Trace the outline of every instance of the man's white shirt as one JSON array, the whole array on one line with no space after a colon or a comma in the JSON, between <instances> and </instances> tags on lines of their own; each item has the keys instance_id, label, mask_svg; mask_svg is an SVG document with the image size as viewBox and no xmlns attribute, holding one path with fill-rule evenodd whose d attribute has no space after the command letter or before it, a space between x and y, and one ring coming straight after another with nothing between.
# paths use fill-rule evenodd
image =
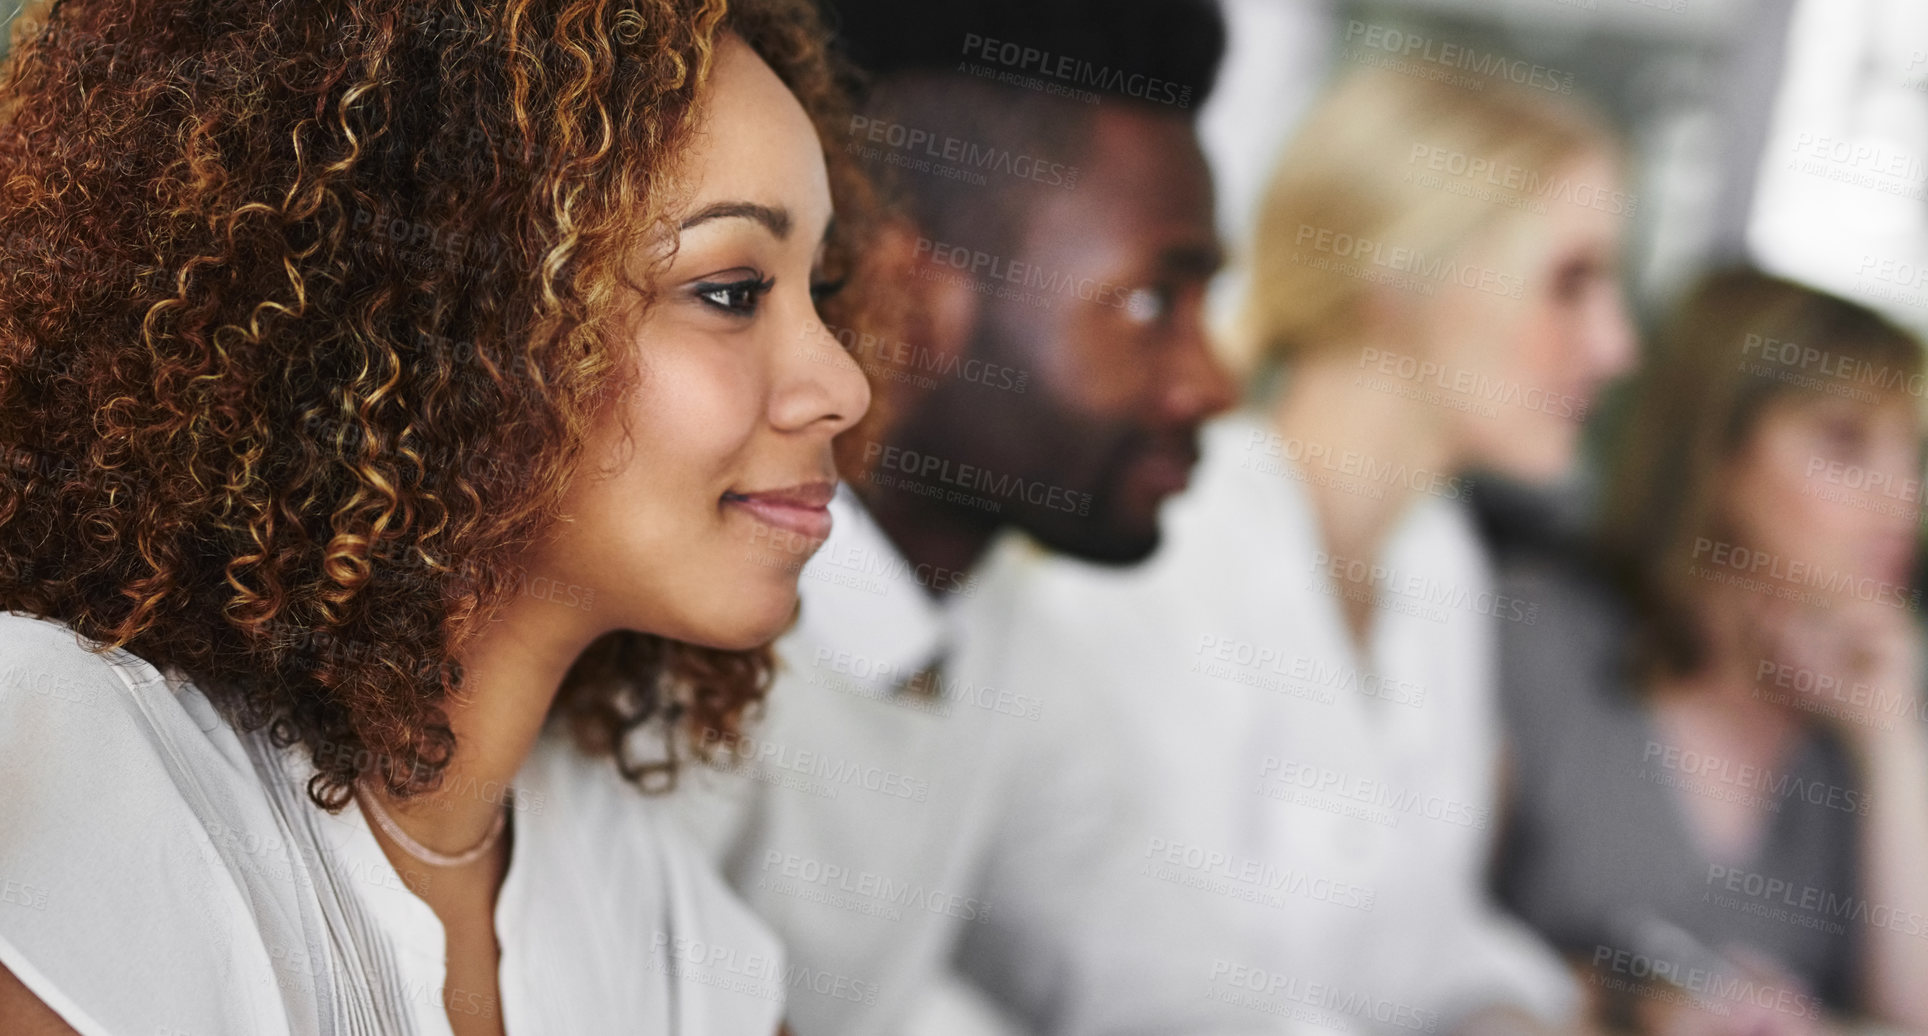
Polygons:
<instances>
[{"instance_id":1,"label":"man's white shirt","mask_svg":"<svg viewBox=\"0 0 1928 1036\"><path fill-rule=\"evenodd\" d=\"M1119 1031L1102 1020L1119 1011L1143 1032L1237 1031L1205 993L1204 975L1167 977L1173 958L1160 947L1120 938L1145 934L1131 919L1111 916L1118 831L1130 828L1132 783L1119 775L1140 764L1114 755L1125 742L1108 716L1073 716L1056 705L1055 670L1011 652L1014 600L1045 553L1016 533L998 539L968 578L951 577L909 564L847 490L833 502L834 533L802 572L800 621L777 645L780 668L763 717L749 726L740 762L722 773L691 768L681 803L698 840L712 849L730 882L785 939L792 963L789 1018L799 1036L902 1034L928 995L960 968L1002 1008L1038 1032ZM942 668L934 684L913 678L935 662Z\"/></svg>"}]
</instances>

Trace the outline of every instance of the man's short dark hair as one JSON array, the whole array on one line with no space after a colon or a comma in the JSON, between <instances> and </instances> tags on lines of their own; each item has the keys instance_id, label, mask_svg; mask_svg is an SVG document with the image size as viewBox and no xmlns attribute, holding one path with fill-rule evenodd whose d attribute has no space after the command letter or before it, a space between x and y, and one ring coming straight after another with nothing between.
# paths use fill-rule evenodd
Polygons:
<instances>
[{"instance_id":1,"label":"man's short dark hair","mask_svg":"<svg viewBox=\"0 0 1928 1036\"><path fill-rule=\"evenodd\" d=\"M1211 91L1226 45L1226 26L1215 0L823 0L841 48L863 78L854 85L868 121L853 122L848 146L872 150L867 161L924 235L948 243L1004 254L1018 242L1032 200L1045 191L1075 186L1097 113L1119 107L1191 120ZM933 140L982 162L931 159L942 150ZM1043 176L997 179L999 167L1048 172ZM926 140L926 147L892 148L901 136ZM973 176L989 169L989 180Z\"/></svg>"},{"instance_id":2,"label":"man's short dark hair","mask_svg":"<svg viewBox=\"0 0 1928 1036\"><path fill-rule=\"evenodd\" d=\"M1185 109L1199 107L1210 93L1226 46L1226 26L1215 0L824 0L848 57L860 68L879 80L910 73L951 72L1043 91L1059 87L1100 97L1104 102L1121 99Z\"/></svg>"}]
</instances>

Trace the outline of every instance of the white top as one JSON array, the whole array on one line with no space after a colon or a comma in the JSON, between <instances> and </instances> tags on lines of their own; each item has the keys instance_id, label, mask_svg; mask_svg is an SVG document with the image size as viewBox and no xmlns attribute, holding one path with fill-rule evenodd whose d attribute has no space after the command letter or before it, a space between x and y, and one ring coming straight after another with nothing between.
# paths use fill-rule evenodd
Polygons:
<instances>
[{"instance_id":1,"label":"white top","mask_svg":"<svg viewBox=\"0 0 1928 1036\"><path fill-rule=\"evenodd\" d=\"M1200 961L1197 978L1215 998L1321 1031L1444 1031L1464 1012L1503 1001L1552 1018L1574 1010L1578 993L1551 951L1485 901L1482 875L1494 833L1499 736L1493 672L1495 620L1531 621L1531 603L1498 598L1471 520L1458 502L1424 495L1401 518L1377 562L1387 571L1365 658L1355 651L1299 467L1275 453L1267 424L1241 412L1207 425L1196 485L1164 510L1164 543L1148 566L1106 569L1057 559L1034 568L1012 624L1012 656L1063 688L1061 706L1075 717L1122 717L1120 753L1137 761L1120 775L1150 807L1149 827L1119 834L1116 859L1138 875L1119 912L1157 899L1184 921L1159 936L1174 953Z\"/></svg>"},{"instance_id":2,"label":"white top","mask_svg":"<svg viewBox=\"0 0 1928 1036\"><path fill-rule=\"evenodd\" d=\"M782 665L763 721L753 728L745 759L732 773L690 770L685 787L704 791L685 801L738 891L779 931L798 967L816 973L817 982L792 986L790 1022L799 1036L902 1036L931 990L959 968L1004 1007L1043 1032L1077 1032L1092 1010L1110 1011L1175 1032L1231 1032L1194 982L1179 990L1145 978L1169 959L1118 941L1108 919L1086 907L1112 831L1127 815L1118 775L1137 764L1110 755L1121 738L1103 735L1104 718L1081 718L1076 730L1034 673L1007 665L1008 624L1016 612L1007 592L1044 553L1021 536L1002 537L969 576L915 569L847 491L833 501L834 534L802 572L803 611L798 626L777 644ZM944 661L935 696L922 696L901 686L938 658Z\"/></svg>"},{"instance_id":3,"label":"white top","mask_svg":"<svg viewBox=\"0 0 1928 1036\"><path fill-rule=\"evenodd\" d=\"M314 771L303 748L274 750L260 731L238 736L197 688L122 650L94 654L64 625L0 612L0 873L0 962L81 1035L281 1036L450 1033L448 1012L484 1013L492 1007L483 993L444 989L445 939L439 919L410 888L435 879L432 867L397 874L354 803L333 817L305 799L305 779ZM661 813L662 805L623 782L609 760L584 757L559 734L545 734L516 778L512 855L496 908L501 1016L509 1036L565 1036L615 1032L772 1035L779 1024L788 974L775 939L721 884Z\"/></svg>"}]
</instances>

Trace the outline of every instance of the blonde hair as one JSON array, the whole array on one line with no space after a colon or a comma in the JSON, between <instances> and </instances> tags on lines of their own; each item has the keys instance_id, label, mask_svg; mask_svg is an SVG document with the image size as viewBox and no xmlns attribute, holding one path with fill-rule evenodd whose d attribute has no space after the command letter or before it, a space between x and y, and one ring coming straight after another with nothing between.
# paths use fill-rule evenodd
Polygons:
<instances>
[{"instance_id":1,"label":"blonde hair","mask_svg":"<svg viewBox=\"0 0 1928 1036\"><path fill-rule=\"evenodd\" d=\"M1317 102L1279 161L1262 201L1252 254L1252 276L1234 337L1242 352L1258 361L1289 361L1323 344L1341 342L1355 329L1375 277L1361 276L1353 257L1369 244L1399 250L1391 268L1413 272L1420 281L1483 229L1511 214L1544 212L1550 198L1567 193L1572 184L1554 179L1561 164L1590 152L1619 153L1615 136L1603 121L1570 99L1494 81L1477 91L1433 83L1387 70L1367 69L1346 76Z\"/></svg>"}]
</instances>

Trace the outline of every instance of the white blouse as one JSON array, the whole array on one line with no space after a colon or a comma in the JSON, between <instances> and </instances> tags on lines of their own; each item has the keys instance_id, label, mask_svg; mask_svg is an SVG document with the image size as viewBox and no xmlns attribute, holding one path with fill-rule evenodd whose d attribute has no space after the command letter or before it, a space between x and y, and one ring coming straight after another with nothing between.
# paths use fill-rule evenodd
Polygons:
<instances>
[{"instance_id":1,"label":"white blouse","mask_svg":"<svg viewBox=\"0 0 1928 1036\"><path fill-rule=\"evenodd\" d=\"M450 1033L448 1014L498 1010L509 1036L666 1033L772 1035L780 1022L787 984L783 955L773 936L726 889L663 814L664 805L625 783L608 760L585 757L559 732L545 734L516 777L511 859L496 905L499 1005L476 991L445 990L445 934L437 916L411 889L436 878L429 867L398 873L378 846L356 803L331 816L304 795L313 766L302 746L276 750L261 731L237 735L197 688L122 650L94 654L63 624L0 612L0 963L82 1036L302 1036Z\"/></svg>"}]
</instances>

